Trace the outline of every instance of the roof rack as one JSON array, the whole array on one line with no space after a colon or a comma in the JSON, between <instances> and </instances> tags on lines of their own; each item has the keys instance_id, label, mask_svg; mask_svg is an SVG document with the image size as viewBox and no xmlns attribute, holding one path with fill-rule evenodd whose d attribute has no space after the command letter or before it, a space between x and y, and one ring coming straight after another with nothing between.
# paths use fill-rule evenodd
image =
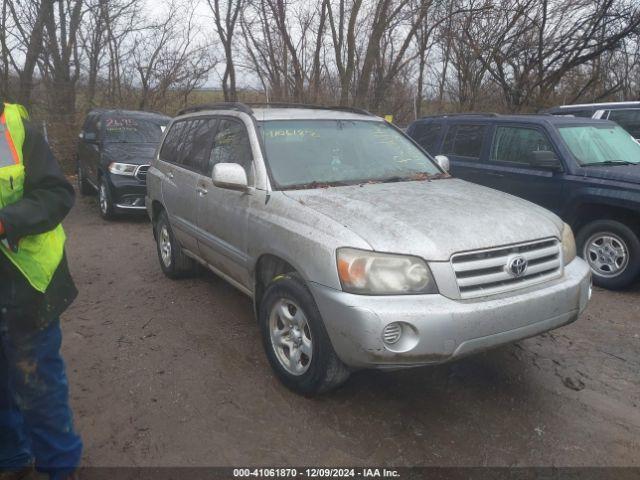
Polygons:
<instances>
[{"instance_id":1,"label":"roof rack","mask_svg":"<svg viewBox=\"0 0 640 480\"><path fill-rule=\"evenodd\" d=\"M314 104L295 103L279 102L270 102L266 103L252 102L247 105L259 108L295 108L306 109L329 110L343 111L353 113L370 116L374 115L366 110L361 108L346 106L340 106L334 105L330 106L326 106Z\"/></svg>"},{"instance_id":2,"label":"roof rack","mask_svg":"<svg viewBox=\"0 0 640 480\"><path fill-rule=\"evenodd\" d=\"M487 113L479 112L469 112L467 113L451 113L435 114L427 115L420 118L434 118L447 117L470 116L482 116L497 117L501 115L493 112L485 112Z\"/></svg>"},{"instance_id":3,"label":"roof rack","mask_svg":"<svg viewBox=\"0 0 640 480\"><path fill-rule=\"evenodd\" d=\"M329 110L342 111L364 115L373 116L373 114L363 109L345 106L326 106L310 104L275 102L266 103L254 102L247 103L237 102L221 102L217 103L205 104L183 108L176 115L182 115L207 110L236 110L251 115L254 113L252 107L263 108L295 108L306 109Z\"/></svg>"},{"instance_id":4,"label":"roof rack","mask_svg":"<svg viewBox=\"0 0 640 480\"><path fill-rule=\"evenodd\" d=\"M205 110L236 110L253 116L253 111L247 104L240 102L218 102L220 103L203 104L185 108L180 110L177 115L182 115L190 113L193 113Z\"/></svg>"}]
</instances>

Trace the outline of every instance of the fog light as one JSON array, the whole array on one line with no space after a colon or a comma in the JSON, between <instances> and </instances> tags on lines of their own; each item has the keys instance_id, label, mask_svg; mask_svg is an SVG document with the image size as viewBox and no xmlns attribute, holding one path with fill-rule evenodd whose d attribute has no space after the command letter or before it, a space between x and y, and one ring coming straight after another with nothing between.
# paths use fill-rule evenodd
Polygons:
<instances>
[{"instance_id":1,"label":"fog light","mask_svg":"<svg viewBox=\"0 0 640 480\"><path fill-rule=\"evenodd\" d=\"M383 340L387 345L391 345L395 344L400 340L402 333L402 327L400 323L395 322L389 324L384 328L382 336L383 336Z\"/></svg>"}]
</instances>

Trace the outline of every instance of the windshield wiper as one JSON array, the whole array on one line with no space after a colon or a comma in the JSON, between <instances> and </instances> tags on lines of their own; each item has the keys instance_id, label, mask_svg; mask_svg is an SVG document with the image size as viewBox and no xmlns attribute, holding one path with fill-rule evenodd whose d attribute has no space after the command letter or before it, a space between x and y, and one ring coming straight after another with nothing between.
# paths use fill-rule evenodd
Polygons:
<instances>
[{"instance_id":1,"label":"windshield wiper","mask_svg":"<svg viewBox=\"0 0 640 480\"><path fill-rule=\"evenodd\" d=\"M584 166L599 166L620 165L637 165L637 163L621 160L605 160L607 161L592 163L588 163L581 165Z\"/></svg>"},{"instance_id":2,"label":"windshield wiper","mask_svg":"<svg viewBox=\"0 0 640 480\"><path fill-rule=\"evenodd\" d=\"M314 189L321 188L327 188L341 186L349 186L354 184L352 183L342 181L322 182L317 181L313 181L313 182L288 186L285 188L288 190Z\"/></svg>"}]
</instances>

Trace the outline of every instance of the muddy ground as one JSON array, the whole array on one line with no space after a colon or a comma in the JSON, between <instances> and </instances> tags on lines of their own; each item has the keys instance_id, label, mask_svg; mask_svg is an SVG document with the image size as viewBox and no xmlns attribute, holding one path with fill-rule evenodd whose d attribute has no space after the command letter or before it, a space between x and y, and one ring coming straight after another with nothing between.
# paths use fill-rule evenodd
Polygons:
<instances>
[{"instance_id":1,"label":"muddy ground","mask_svg":"<svg viewBox=\"0 0 640 480\"><path fill-rule=\"evenodd\" d=\"M66 222L69 262L81 293L64 317L65 349L77 426L85 441L85 465L102 466L396 465L515 466L533 465L578 466L640 465L640 284L623 293L596 290L587 312L575 323L559 330L449 365L388 373L369 371L355 373L344 388L317 399L304 399L286 390L273 375L264 355L249 299L212 274L191 280L171 281L161 274L149 223L143 219L100 220L94 198L80 198Z\"/></svg>"}]
</instances>

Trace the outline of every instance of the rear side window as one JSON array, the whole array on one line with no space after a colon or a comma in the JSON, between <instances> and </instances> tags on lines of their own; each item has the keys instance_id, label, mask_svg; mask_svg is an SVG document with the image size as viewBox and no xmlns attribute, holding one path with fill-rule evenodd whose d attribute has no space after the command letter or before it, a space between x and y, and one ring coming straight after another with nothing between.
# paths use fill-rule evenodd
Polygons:
<instances>
[{"instance_id":1,"label":"rear side window","mask_svg":"<svg viewBox=\"0 0 640 480\"><path fill-rule=\"evenodd\" d=\"M160 158L166 162L175 163L179 163L179 152L181 145L181 139L187 122L181 121L173 124L166 136L160 152Z\"/></svg>"},{"instance_id":2,"label":"rear side window","mask_svg":"<svg viewBox=\"0 0 640 480\"><path fill-rule=\"evenodd\" d=\"M421 123L416 125L414 131L412 132L412 136L417 142L421 146L428 152L432 154L437 154L436 150L443 128L442 123L434 122L429 122L427 123Z\"/></svg>"},{"instance_id":3,"label":"rear side window","mask_svg":"<svg viewBox=\"0 0 640 480\"><path fill-rule=\"evenodd\" d=\"M250 183L252 174L252 153L249 138L243 123L239 121L230 119L222 119L219 123L215 136L211 153L209 165L209 171L213 171L213 166L218 163L238 163L244 167Z\"/></svg>"},{"instance_id":4,"label":"rear side window","mask_svg":"<svg viewBox=\"0 0 640 480\"><path fill-rule=\"evenodd\" d=\"M452 155L478 159L480 157L484 143L485 133L487 129L487 125L472 125L461 124L452 126L446 136L443 148L443 153L447 155Z\"/></svg>"},{"instance_id":5,"label":"rear side window","mask_svg":"<svg viewBox=\"0 0 640 480\"><path fill-rule=\"evenodd\" d=\"M640 138L640 109L624 109L622 110L612 110L609 114L608 119L617 123L631 134L636 139Z\"/></svg>"},{"instance_id":6,"label":"rear side window","mask_svg":"<svg viewBox=\"0 0 640 480\"><path fill-rule=\"evenodd\" d=\"M551 144L543 133L536 129L520 127L513 127L497 126L492 148L491 157L492 161L511 163L530 164L534 163L532 158L535 151L553 151Z\"/></svg>"}]
</instances>

